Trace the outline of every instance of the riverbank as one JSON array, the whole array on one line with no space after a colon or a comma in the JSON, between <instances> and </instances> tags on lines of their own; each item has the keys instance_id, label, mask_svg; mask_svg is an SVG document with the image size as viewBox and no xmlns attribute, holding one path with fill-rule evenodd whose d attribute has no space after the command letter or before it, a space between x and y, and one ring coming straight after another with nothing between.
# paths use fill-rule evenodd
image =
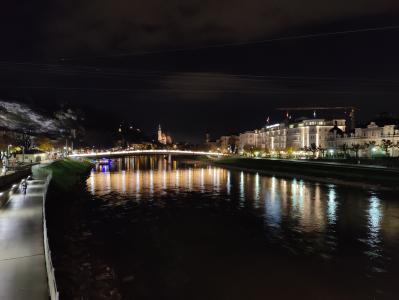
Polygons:
<instances>
[{"instance_id":1,"label":"riverbank","mask_svg":"<svg viewBox=\"0 0 399 300\"><path fill-rule=\"evenodd\" d=\"M92 167L91 163L87 161L82 161L72 160L67 159L57 161L47 166L46 169L50 170L53 176L50 188L62 191L67 191L74 187L83 178L87 176Z\"/></svg>"},{"instance_id":2,"label":"riverbank","mask_svg":"<svg viewBox=\"0 0 399 300\"><path fill-rule=\"evenodd\" d=\"M234 157L227 157L218 159L202 159L202 161L229 168L252 172L256 172L269 175L283 177L296 177L305 180L316 181L326 183L340 184L360 187L374 189L395 190L399 189L399 169L367 165L357 165L332 162L324 162L297 160L271 159L261 159Z\"/></svg>"},{"instance_id":3,"label":"riverbank","mask_svg":"<svg viewBox=\"0 0 399 300\"><path fill-rule=\"evenodd\" d=\"M115 281L111 274L110 268L99 253L95 251L99 242L94 238L88 218L90 197L86 191L86 180L93 165L88 161L62 160L47 166L53 173L53 178L49 190L46 206L49 237L56 279L61 299L119 299Z\"/></svg>"}]
</instances>

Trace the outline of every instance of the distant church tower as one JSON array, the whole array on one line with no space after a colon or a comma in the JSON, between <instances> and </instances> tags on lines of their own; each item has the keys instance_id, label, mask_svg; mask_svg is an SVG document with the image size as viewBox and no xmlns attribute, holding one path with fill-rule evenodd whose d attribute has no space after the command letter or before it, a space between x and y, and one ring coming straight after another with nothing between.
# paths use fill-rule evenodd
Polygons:
<instances>
[{"instance_id":1,"label":"distant church tower","mask_svg":"<svg viewBox=\"0 0 399 300\"><path fill-rule=\"evenodd\" d=\"M158 142L164 145L166 145L168 143L167 136L166 134L162 132L161 124L160 126L159 124L158 133Z\"/></svg>"},{"instance_id":2,"label":"distant church tower","mask_svg":"<svg viewBox=\"0 0 399 300\"><path fill-rule=\"evenodd\" d=\"M158 132L158 142L162 143L162 132L161 125L159 125Z\"/></svg>"}]
</instances>

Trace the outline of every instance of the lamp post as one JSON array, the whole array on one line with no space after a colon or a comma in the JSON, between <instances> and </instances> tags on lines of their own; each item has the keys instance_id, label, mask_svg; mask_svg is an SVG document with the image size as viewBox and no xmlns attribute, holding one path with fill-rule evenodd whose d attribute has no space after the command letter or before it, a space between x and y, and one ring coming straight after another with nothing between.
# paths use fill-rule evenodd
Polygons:
<instances>
[{"instance_id":1,"label":"lamp post","mask_svg":"<svg viewBox=\"0 0 399 300\"><path fill-rule=\"evenodd\" d=\"M375 153L377 152L377 147L373 147L372 150L372 159L376 158L375 157Z\"/></svg>"},{"instance_id":2,"label":"lamp post","mask_svg":"<svg viewBox=\"0 0 399 300\"><path fill-rule=\"evenodd\" d=\"M5 174L6 174L8 169L9 163L10 153L10 149L12 146L10 143L7 148L6 163Z\"/></svg>"}]
</instances>

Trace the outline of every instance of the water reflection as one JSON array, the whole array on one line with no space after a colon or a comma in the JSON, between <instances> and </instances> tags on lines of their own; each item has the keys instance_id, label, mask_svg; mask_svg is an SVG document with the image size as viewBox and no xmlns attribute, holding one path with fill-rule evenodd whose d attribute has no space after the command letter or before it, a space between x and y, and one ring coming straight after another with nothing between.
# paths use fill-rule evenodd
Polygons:
<instances>
[{"instance_id":1,"label":"water reflection","mask_svg":"<svg viewBox=\"0 0 399 300\"><path fill-rule=\"evenodd\" d=\"M295 222L295 228L301 232L322 232L326 230L326 224L333 225L337 223L337 213L336 191L334 186L329 186L327 191L318 184L306 184L301 180L289 180L263 176L257 174L249 174L242 171L237 173L225 169L212 166L184 166L175 161L169 165L166 159L154 157L133 157L128 159L115 160L106 165L97 165L88 181L89 190L95 195L102 195L113 192L135 196L135 199L148 198L174 190L178 192L188 192L211 193L223 200L230 195L238 195L238 208L253 209L256 213L264 216L265 224L273 228L280 227L283 217ZM378 207L378 198L374 198L370 213L374 218L372 224L376 225L380 217L377 213Z\"/></svg>"},{"instance_id":2,"label":"water reflection","mask_svg":"<svg viewBox=\"0 0 399 300\"><path fill-rule=\"evenodd\" d=\"M386 205L381 194L374 193L370 196L367 191L347 189L334 185L323 185L295 179L284 179L237 171L231 171L220 167L189 164L177 161L170 164L163 157L137 157L111 161L108 165L97 165L87 182L88 189L94 196L113 195L125 196L128 201L148 201L161 198L168 195L174 199L184 195L199 195L205 199L212 199L214 203L225 203L231 209L241 213L248 213L262 220L265 239L283 246L296 255L305 254L317 255L326 260L341 259L345 269L346 265L361 265L374 270L390 269L383 265L395 262L398 267L399 239L397 228L399 228L399 205L396 201ZM383 261L374 259L384 255L390 258ZM347 255L350 259L344 260Z\"/></svg>"},{"instance_id":3,"label":"water reflection","mask_svg":"<svg viewBox=\"0 0 399 300\"><path fill-rule=\"evenodd\" d=\"M231 174L227 170L214 167L189 168L181 169L177 168L176 164L172 167L168 165L161 160L156 164L151 160L148 164L138 159L132 158L128 164L114 163L107 165L98 165L93 170L88 182L89 189L93 195L100 195L112 192L117 192L123 194L133 194L133 190L137 194L148 195L152 195L161 191L174 189L182 191L200 191L211 190L216 193L224 192L225 188L230 189ZM149 165L150 169L141 169L144 165ZM118 171L118 168L125 168L126 169Z\"/></svg>"},{"instance_id":4,"label":"water reflection","mask_svg":"<svg viewBox=\"0 0 399 300\"><path fill-rule=\"evenodd\" d=\"M334 187L335 186L330 186L328 194L328 206L327 213L328 221L330 225L334 225L336 222L336 214L337 208L336 193Z\"/></svg>"},{"instance_id":5,"label":"water reflection","mask_svg":"<svg viewBox=\"0 0 399 300\"><path fill-rule=\"evenodd\" d=\"M273 176L268 184L266 181L262 187L265 192L262 198L264 200L265 220L265 224L272 228L278 229L280 227L282 210L281 212L281 202L279 196L276 192L276 183L277 179Z\"/></svg>"},{"instance_id":6,"label":"water reflection","mask_svg":"<svg viewBox=\"0 0 399 300\"><path fill-rule=\"evenodd\" d=\"M372 195L369 200L368 219L369 235L369 239L368 241L370 246L377 246L380 241L380 226L382 218L382 214L380 204L380 200L374 195Z\"/></svg>"}]
</instances>

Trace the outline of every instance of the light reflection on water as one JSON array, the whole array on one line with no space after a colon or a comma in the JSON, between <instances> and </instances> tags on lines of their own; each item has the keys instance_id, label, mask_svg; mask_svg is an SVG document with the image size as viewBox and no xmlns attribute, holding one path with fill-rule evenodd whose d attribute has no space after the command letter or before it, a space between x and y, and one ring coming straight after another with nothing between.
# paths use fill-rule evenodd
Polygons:
<instances>
[{"instance_id":1,"label":"light reflection on water","mask_svg":"<svg viewBox=\"0 0 399 300\"><path fill-rule=\"evenodd\" d=\"M375 195L372 195L369 200L368 219L369 237L368 242L370 246L374 248L378 248L378 245L380 241L380 228L382 217L382 212L381 208L380 201Z\"/></svg>"},{"instance_id":2,"label":"light reflection on water","mask_svg":"<svg viewBox=\"0 0 399 300\"><path fill-rule=\"evenodd\" d=\"M293 253L306 253L319 256L325 259L342 259L346 252L358 259L362 257L373 259L364 263L367 270L380 270L389 262L396 261L399 250L398 240L399 218L399 204L391 201L389 208L385 205L379 194L339 187L334 185L323 185L295 179L283 179L238 171L233 171L213 166L205 166L185 165L175 161L170 166L164 158L142 158L117 159L110 165L96 166L87 182L88 189L95 197L115 193L127 197L132 201L142 201L171 194L175 197L187 193L198 193L223 201L231 201L237 210L248 210L255 216L263 219L265 235L268 240L293 250ZM349 259L348 264L354 262Z\"/></svg>"}]
</instances>

